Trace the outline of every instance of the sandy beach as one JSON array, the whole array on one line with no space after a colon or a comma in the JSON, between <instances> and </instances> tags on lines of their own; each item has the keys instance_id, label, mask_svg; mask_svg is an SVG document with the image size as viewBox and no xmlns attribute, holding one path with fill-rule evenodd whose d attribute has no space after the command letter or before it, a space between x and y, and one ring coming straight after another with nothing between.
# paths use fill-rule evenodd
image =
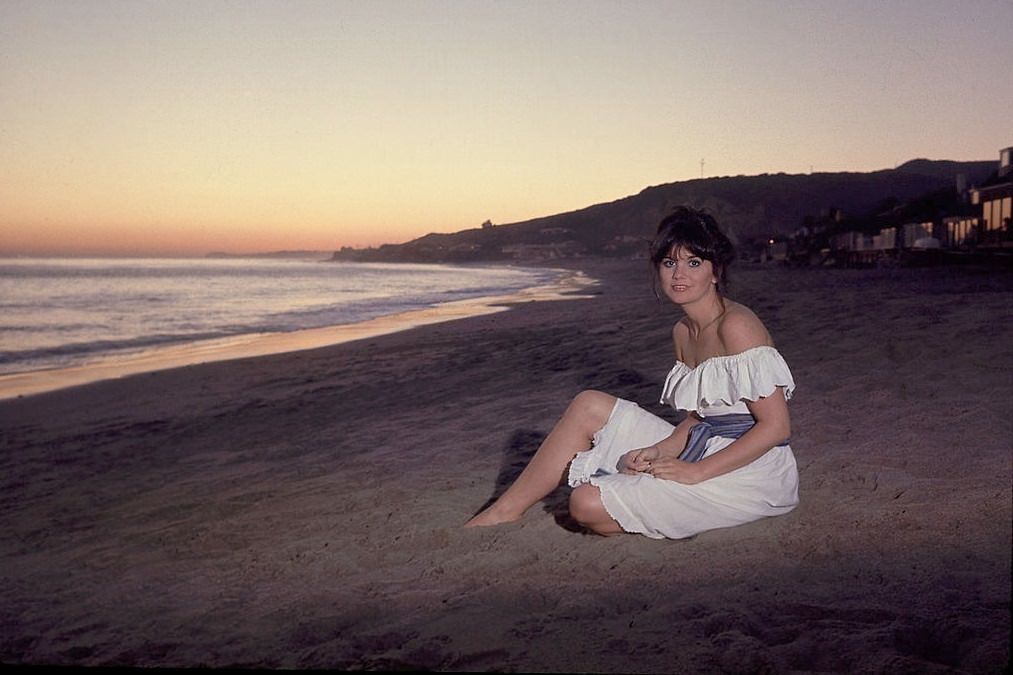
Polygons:
<instances>
[{"instance_id":1,"label":"sandy beach","mask_svg":"<svg viewBox=\"0 0 1013 675\"><path fill-rule=\"evenodd\" d=\"M492 529L461 529L461 524L511 481L576 392L600 388L676 420L656 403L672 359L669 332L679 310L653 298L642 261L588 262L582 268L601 282L592 298L516 304L511 310L429 325L318 349L182 367L0 402L0 661L7 664L565 672L782 672L999 673L1009 661L1010 605L1013 276L1006 272L959 268L841 270L733 269L731 295L763 318L796 377L792 441L801 472L801 505L789 515L679 541L585 535L566 517L567 488L561 488L517 523Z\"/></svg>"}]
</instances>

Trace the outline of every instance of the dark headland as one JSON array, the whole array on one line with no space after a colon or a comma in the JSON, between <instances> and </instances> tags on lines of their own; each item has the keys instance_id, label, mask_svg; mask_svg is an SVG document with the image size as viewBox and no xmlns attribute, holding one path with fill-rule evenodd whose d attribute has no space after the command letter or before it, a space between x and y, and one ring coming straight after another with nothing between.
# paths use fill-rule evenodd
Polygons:
<instances>
[{"instance_id":1,"label":"dark headland","mask_svg":"<svg viewBox=\"0 0 1013 675\"><path fill-rule=\"evenodd\" d=\"M834 218L834 226L826 229L827 237L851 227L872 233L887 225L901 225L905 219L918 220L974 211L967 201L967 190L989 180L996 172L996 161L963 162L917 159L893 169L865 173L853 172L716 177L650 186L635 195L573 211L517 223L493 225L490 221L474 228L447 234L434 233L403 243L364 249L344 248L334 253L334 260L402 262L462 262L501 261L524 262L595 257L625 258L641 254L658 221L676 205L687 204L708 209L729 230L744 255L757 257L770 238L785 238L806 224Z\"/></svg>"}]
</instances>

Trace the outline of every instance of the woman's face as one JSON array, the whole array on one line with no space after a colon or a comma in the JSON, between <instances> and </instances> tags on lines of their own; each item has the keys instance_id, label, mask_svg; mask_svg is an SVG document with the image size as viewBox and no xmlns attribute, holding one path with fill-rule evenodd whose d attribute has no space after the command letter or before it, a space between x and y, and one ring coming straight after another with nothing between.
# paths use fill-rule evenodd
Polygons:
<instances>
[{"instance_id":1,"label":"woman's face","mask_svg":"<svg viewBox=\"0 0 1013 675\"><path fill-rule=\"evenodd\" d=\"M659 281L666 296L673 302L680 305L686 305L716 292L717 277L712 262L704 259L683 248L674 248L659 264Z\"/></svg>"}]
</instances>

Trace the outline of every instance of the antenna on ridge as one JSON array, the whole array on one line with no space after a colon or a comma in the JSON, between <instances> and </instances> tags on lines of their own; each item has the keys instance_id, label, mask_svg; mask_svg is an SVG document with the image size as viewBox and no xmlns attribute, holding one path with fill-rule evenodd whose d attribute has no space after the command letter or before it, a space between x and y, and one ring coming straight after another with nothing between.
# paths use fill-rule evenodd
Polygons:
<instances>
[{"instance_id":1,"label":"antenna on ridge","mask_svg":"<svg viewBox=\"0 0 1013 675\"><path fill-rule=\"evenodd\" d=\"M705 163L704 158L701 158L700 163L700 177L703 178L704 176L704 167Z\"/></svg>"}]
</instances>

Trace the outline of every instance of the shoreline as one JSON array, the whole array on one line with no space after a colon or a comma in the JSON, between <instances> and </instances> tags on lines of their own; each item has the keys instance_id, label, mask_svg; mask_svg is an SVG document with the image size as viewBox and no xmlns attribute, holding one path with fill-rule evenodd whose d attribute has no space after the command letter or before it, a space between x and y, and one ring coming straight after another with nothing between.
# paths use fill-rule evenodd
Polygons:
<instances>
[{"instance_id":1,"label":"shoreline","mask_svg":"<svg viewBox=\"0 0 1013 675\"><path fill-rule=\"evenodd\" d=\"M82 385L144 373L215 362L272 355L320 348L389 334L431 324L506 311L514 304L594 297L582 294L601 282L576 269L552 268L559 275L549 283L528 287L506 295L483 296L447 302L423 308L390 314L352 323L276 333L253 333L159 347L126 356L100 358L80 365L0 375L0 401L54 391Z\"/></svg>"}]
</instances>

